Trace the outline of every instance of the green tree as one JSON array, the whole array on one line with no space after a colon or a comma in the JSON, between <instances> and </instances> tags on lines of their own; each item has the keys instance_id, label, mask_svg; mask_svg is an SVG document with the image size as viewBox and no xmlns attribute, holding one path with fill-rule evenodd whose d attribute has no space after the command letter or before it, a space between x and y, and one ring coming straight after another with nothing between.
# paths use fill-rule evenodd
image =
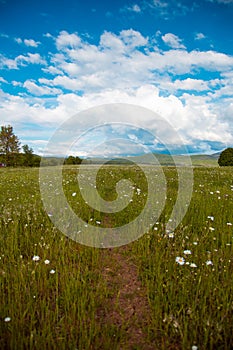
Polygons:
<instances>
[{"instance_id":1,"label":"green tree","mask_svg":"<svg viewBox=\"0 0 233 350\"><path fill-rule=\"evenodd\" d=\"M12 166L16 165L18 157L17 156L19 152L20 148L20 142L17 136L14 134L12 126L8 125L9 126L1 126L0 137L0 155L2 155L5 163L8 166Z\"/></svg>"},{"instance_id":2,"label":"green tree","mask_svg":"<svg viewBox=\"0 0 233 350\"><path fill-rule=\"evenodd\" d=\"M221 166L233 166L233 148L228 148L221 152L221 153L218 160L218 164Z\"/></svg>"},{"instance_id":3,"label":"green tree","mask_svg":"<svg viewBox=\"0 0 233 350\"><path fill-rule=\"evenodd\" d=\"M24 154L24 164L22 165L29 166L33 166L33 157L34 159L33 153L33 149L31 148L26 144L27 145L23 145L22 147Z\"/></svg>"},{"instance_id":4,"label":"green tree","mask_svg":"<svg viewBox=\"0 0 233 350\"><path fill-rule=\"evenodd\" d=\"M64 164L69 165L77 164L81 164L82 160L77 156L76 157L72 156L68 156L70 157L66 158Z\"/></svg>"}]
</instances>

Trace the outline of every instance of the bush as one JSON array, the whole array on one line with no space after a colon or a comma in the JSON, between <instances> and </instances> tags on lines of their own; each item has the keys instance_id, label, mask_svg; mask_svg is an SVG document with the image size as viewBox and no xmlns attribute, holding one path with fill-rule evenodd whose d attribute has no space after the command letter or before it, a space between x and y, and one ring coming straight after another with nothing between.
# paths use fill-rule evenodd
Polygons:
<instances>
[{"instance_id":1,"label":"bush","mask_svg":"<svg viewBox=\"0 0 233 350\"><path fill-rule=\"evenodd\" d=\"M233 148L228 148L223 151L222 151L218 160L218 164L221 166L233 166Z\"/></svg>"}]
</instances>

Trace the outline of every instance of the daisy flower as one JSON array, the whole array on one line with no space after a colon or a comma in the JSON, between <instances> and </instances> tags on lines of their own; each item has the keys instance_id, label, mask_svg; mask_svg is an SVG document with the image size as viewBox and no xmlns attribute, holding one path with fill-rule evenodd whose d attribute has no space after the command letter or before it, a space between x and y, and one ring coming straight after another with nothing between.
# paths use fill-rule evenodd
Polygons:
<instances>
[{"instance_id":1,"label":"daisy flower","mask_svg":"<svg viewBox=\"0 0 233 350\"><path fill-rule=\"evenodd\" d=\"M178 257L180 256L176 257L176 263L178 263L180 265L184 265L185 261L186 260L182 257Z\"/></svg>"},{"instance_id":2,"label":"daisy flower","mask_svg":"<svg viewBox=\"0 0 233 350\"><path fill-rule=\"evenodd\" d=\"M40 259L40 257L36 255L35 254L32 258L33 261L39 261Z\"/></svg>"}]
</instances>

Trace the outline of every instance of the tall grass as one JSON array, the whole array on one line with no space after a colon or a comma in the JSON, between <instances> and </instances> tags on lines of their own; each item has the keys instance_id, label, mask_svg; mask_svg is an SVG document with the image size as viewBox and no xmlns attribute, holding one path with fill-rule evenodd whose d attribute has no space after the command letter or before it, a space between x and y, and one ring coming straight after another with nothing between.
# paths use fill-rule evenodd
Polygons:
<instances>
[{"instance_id":1,"label":"tall grass","mask_svg":"<svg viewBox=\"0 0 233 350\"><path fill-rule=\"evenodd\" d=\"M104 304L110 290L101 273L101 255L108 252L78 244L65 236L53 226L42 206L38 182L38 169L0 169L0 287L1 298L0 315L0 349L110 349L120 349L120 344L124 344L124 333L114 324L104 324L98 316L98 311ZM232 168L195 168L193 197L185 217L174 232L167 232L165 226L177 197L177 171L173 168L164 168L168 184L165 209L155 225L139 240L129 245L128 254L131 254L138 267L140 279L146 288L151 311L151 323L146 330L150 339L158 344L158 349L191 349L194 344L200 349L233 349L232 333L233 329L232 273L233 269L232 249L233 231L233 191ZM135 183L133 202L126 212L108 215L89 209L81 197L76 182L76 168L67 167L64 171L64 190L74 211L84 219L88 224L121 226L133 219L145 204L147 187L144 176L134 167L109 167L100 170L97 186L104 199L111 200L116 198L115 184L120 177L131 178ZM140 186L140 193L136 191Z\"/></svg>"},{"instance_id":2,"label":"tall grass","mask_svg":"<svg viewBox=\"0 0 233 350\"><path fill-rule=\"evenodd\" d=\"M232 256L233 226L233 194L232 169L197 169L195 171L194 193L189 209L184 219L175 232L165 232L160 222L152 231L134 245L135 254L140 266L140 273L143 283L147 286L148 296L152 311L152 322L149 331L150 338L157 340L160 349L191 349L192 345L197 345L199 349L229 349L233 348L232 334L233 330L233 285L232 281L233 261ZM168 197L175 197L174 189L170 188ZM169 169L166 174L171 178L174 170ZM184 262L180 258L180 264L176 262L177 257L184 258Z\"/></svg>"}]
</instances>

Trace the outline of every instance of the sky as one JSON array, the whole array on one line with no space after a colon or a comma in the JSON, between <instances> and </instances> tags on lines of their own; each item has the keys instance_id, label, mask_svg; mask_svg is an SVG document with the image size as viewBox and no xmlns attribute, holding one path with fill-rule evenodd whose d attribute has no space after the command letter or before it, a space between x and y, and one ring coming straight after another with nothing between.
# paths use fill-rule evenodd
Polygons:
<instances>
[{"instance_id":1,"label":"sky","mask_svg":"<svg viewBox=\"0 0 233 350\"><path fill-rule=\"evenodd\" d=\"M77 115L77 128L84 123L82 112L104 104L123 103L147 108L166 120L178 134L190 153L202 153L211 154L233 146L233 7L233 0L136 0L100 1L62 0L32 1L0 0L0 125L12 125L22 144L28 144L38 154L43 154L49 140L67 119ZM102 138L112 131L105 126L103 133L97 128L83 138L76 149L76 155L88 156L90 148ZM138 129L135 137L130 130L125 129L124 137L131 141L140 140L146 144L146 139L155 152L159 142L152 142L146 131L153 132L152 124L145 113L145 130ZM87 125L91 125L92 115L88 112L88 120ZM101 121L108 123L112 121L111 116L106 116L106 120ZM127 121L133 124L135 118L131 117ZM180 149L180 145L176 143L174 148Z\"/></svg>"}]
</instances>

